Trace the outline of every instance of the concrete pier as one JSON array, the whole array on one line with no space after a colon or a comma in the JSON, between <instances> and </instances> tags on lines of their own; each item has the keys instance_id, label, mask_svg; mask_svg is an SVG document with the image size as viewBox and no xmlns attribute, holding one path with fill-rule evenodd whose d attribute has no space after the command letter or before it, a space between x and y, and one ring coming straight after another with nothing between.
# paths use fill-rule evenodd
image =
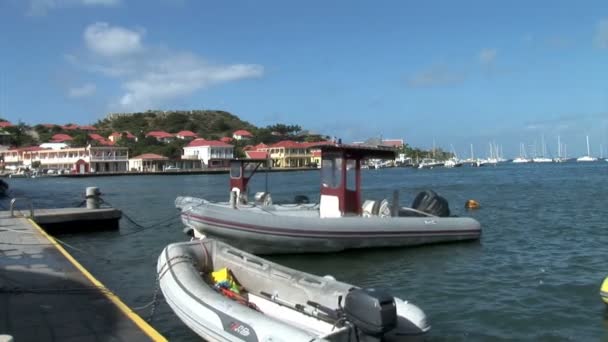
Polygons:
<instances>
[{"instance_id":1,"label":"concrete pier","mask_svg":"<svg viewBox=\"0 0 608 342\"><path fill-rule=\"evenodd\" d=\"M49 234L66 233L76 233L106 230L119 230L119 223L122 213L119 209L111 208L90 209L84 208L60 208L58 209L35 209L34 214L34 221L45 229Z\"/></svg>"},{"instance_id":2,"label":"concrete pier","mask_svg":"<svg viewBox=\"0 0 608 342\"><path fill-rule=\"evenodd\" d=\"M165 341L166 339L134 312L127 307L121 300L95 278L68 253L57 241L47 234L33 221L24 217L10 217L9 212L0 212L0 308L0 335L10 335L17 341ZM36 215L42 211L37 209Z\"/></svg>"}]
</instances>

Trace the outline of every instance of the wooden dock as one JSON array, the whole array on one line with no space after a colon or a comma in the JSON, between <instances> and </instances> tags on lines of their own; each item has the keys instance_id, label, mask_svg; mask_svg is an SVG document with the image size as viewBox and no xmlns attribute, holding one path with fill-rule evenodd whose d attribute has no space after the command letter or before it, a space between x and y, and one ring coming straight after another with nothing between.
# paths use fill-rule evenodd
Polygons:
<instances>
[{"instance_id":1,"label":"wooden dock","mask_svg":"<svg viewBox=\"0 0 608 342\"><path fill-rule=\"evenodd\" d=\"M0 212L0 335L5 334L12 335L15 341L166 341L166 339L127 306L115 295L96 279L82 266L52 237L47 234L33 221L24 217L10 217L9 212ZM39 208L35 214L43 213ZM49 221L53 215L48 215Z\"/></svg>"}]
</instances>

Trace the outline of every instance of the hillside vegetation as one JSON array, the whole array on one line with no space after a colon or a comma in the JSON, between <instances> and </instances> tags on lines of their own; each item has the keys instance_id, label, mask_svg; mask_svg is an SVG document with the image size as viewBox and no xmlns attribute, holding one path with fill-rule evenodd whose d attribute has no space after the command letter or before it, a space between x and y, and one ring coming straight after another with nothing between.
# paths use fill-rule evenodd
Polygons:
<instances>
[{"instance_id":1,"label":"hillside vegetation","mask_svg":"<svg viewBox=\"0 0 608 342\"><path fill-rule=\"evenodd\" d=\"M255 126L228 112L217 110L194 110L192 111L152 111L123 114L111 114L99 121L95 125L100 131L115 132L129 131L140 138L150 131L161 130L171 133L176 133L183 130L188 130L197 133L198 135L207 139L216 139L226 136L231 136L232 132L239 129L256 130Z\"/></svg>"}]
</instances>

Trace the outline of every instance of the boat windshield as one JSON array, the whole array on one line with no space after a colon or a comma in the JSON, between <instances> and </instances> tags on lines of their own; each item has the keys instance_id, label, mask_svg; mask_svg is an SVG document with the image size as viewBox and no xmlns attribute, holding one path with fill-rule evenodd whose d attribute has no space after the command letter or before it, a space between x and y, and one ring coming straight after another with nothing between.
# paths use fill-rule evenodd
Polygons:
<instances>
[{"instance_id":1,"label":"boat windshield","mask_svg":"<svg viewBox=\"0 0 608 342\"><path fill-rule=\"evenodd\" d=\"M321 176L321 182L323 187L336 188L341 185L341 175L343 158L332 158L330 159L322 159Z\"/></svg>"},{"instance_id":2,"label":"boat windshield","mask_svg":"<svg viewBox=\"0 0 608 342\"><path fill-rule=\"evenodd\" d=\"M346 188L349 190L356 190L356 184L357 186L356 177L356 160L352 159L348 159L347 161L346 168L347 172L346 177Z\"/></svg>"},{"instance_id":3,"label":"boat windshield","mask_svg":"<svg viewBox=\"0 0 608 342\"><path fill-rule=\"evenodd\" d=\"M241 167L240 163L236 162L232 162L230 168L230 177L233 178L240 178L241 176Z\"/></svg>"}]
</instances>

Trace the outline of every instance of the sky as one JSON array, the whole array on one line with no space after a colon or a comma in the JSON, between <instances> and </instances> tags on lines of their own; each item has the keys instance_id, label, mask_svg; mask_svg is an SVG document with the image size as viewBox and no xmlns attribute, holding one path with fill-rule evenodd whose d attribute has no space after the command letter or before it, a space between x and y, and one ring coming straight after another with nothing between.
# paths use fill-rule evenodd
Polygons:
<instances>
[{"instance_id":1,"label":"sky","mask_svg":"<svg viewBox=\"0 0 608 342\"><path fill-rule=\"evenodd\" d=\"M571 157L586 154L585 135L589 135L592 154L608 156L608 1L601 1L359 1L353 0L313 1L75 0L0 0L0 117L12 122L91 124L113 112L143 111L150 109L224 109L260 127L274 123L297 124L306 129L351 141L375 137L403 139L412 146L452 148L461 156L468 156L473 143L475 155L486 156L491 142L501 147L507 157L517 156L522 142L529 154L542 151L541 140L546 142L547 154L556 156L558 135Z\"/></svg>"}]
</instances>

